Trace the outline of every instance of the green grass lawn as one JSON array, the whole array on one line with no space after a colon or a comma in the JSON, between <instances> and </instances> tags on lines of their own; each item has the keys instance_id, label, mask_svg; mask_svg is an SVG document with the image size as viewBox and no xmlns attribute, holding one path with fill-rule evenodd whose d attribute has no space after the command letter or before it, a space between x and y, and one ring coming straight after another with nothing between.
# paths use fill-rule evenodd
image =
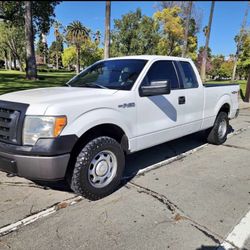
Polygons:
<instances>
[{"instance_id":1,"label":"green grass lawn","mask_svg":"<svg viewBox=\"0 0 250 250\"><path fill-rule=\"evenodd\" d=\"M70 73L64 72L58 72L42 73L38 73L39 77L39 80L35 80L33 81L25 79L25 73L22 73L18 71L12 71L0 70L0 95L3 94L10 92L24 90L33 88L52 87L59 86L63 86L68 80L72 78L75 74L71 72Z\"/></svg>"},{"instance_id":2,"label":"green grass lawn","mask_svg":"<svg viewBox=\"0 0 250 250\"><path fill-rule=\"evenodd\" d=\"M72 78L75 74L71 72L70 73L64 72L39 73L39 80L32 81L25 79L25 73L22 73L18 71L12 71L0 70L0 95L6 93L10 92L23 90L27 89L36 88L48 87L63 86L68 80ZM242 88L242 93L245 94L246 85L246 81L241 80L243 81L237 81L236 83L240 84L241 90ZM213 83L217 84L224 83L230 83L230 81L207 81L207 83Z\"/></svg>"}]
</instances>

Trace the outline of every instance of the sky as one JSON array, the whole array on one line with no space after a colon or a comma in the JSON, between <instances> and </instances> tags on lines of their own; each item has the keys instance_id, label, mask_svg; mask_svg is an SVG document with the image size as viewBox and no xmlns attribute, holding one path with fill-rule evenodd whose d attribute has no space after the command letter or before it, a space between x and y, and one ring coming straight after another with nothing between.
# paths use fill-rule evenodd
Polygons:
<instances>
[{"instance_id":1,"label":"sky","mask_svg":"<svg viewBox=\"0 0 250 250\"><path fill-rule=\"evenodd\" d=\"M234 40L235 35L239 32L241 27L247 5L247 1L216 1L215 5L213 21L211 31L209 47L212 49L212 54L222 54L226 56L235 53L236 47ZM63 1L55 8L56 19L66 26L71 22L75 20L81 21L86 27L90 28L93 32L99 30L102 34L102 40L104 35L105 9L105 1ZM113 27L113 20L121 18L121 16L131 11L135 11L137 8L141 8L143 14L152 17L154 12L156 11L157 1L111 1L111 30ZM201 16L201 28L198 37L198 47L205 45L205 38L202 31L203 27L207 25L210 11L211 1L196 1L195 5L198 12ZM55 39L53 33L53 27L47 37L49 46L54 39ZM250 28L250 14L247 21L247 27Z\"/></svg>"}]
</instances>

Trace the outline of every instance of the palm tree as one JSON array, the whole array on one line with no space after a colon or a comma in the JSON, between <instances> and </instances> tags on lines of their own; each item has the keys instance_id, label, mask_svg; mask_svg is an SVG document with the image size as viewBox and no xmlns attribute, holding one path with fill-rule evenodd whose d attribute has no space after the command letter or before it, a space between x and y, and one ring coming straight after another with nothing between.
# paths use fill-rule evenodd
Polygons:
<instances>
[{"instance_id":1,"label":"palm tree","mask_svg":"<svg viewBox=\"0 0 250 250\"><path fill-rule=\"evenodd\" d=\"M101 33L98 29L94 34L94 40L97 45L100 43L101 35Z\"/></svg>"},{"instance_id":2,"label":"palm tree","mask_svg":"<svg viewBox=\"0 0 250 250\"><path fill-rule=\"evenodd\" d=\"M56 57L56 68L58 71L59 67L59 61L60 47L59 45L62 41L62 36L60 32L60 28L61 29L63 28L62 24L58 21L54 21L53 24L54 30L54 34L56 42L56 49L55 53Z\"/></svg>"},{"instance_id":3,"label":"palm tree","mask_svg":"<svg viewBox=\"0 0 250 250\"><path fill-rule=\"evenodd\" d=\"M207 53L208 48L209 44L210 35L211 29L212 24L213 16L215 1L212 1L211 6L209 20L208 26L205 29L206 40L205 47L203 52L201 68L201 78L204 83L206 79L206 69Z\"/></svg>"},{"instance_id":4,"label":"palm tree","mask_svg":"<svg viewBox=\"0 0 250 250\"><path fill-rule=\"evenodd\" d=\"M32 13L31 9L32 7L32 1L25 1L25 15L24 13L25 21L25 30L26 50L26 78L29 79L37 79L37 71L35 55L34 42L34 35L32 19Z\"/></svg>"},{"instance_id":5,"label":"palm tree","mask_svg":"<svg viewBox=\"0 0 250 250\"><path fill-rule=\"evenodd\" d=\"M79 21L74 21L67 26L67 31L66 38L69 42L70 43L76 47L77 60L77 64L76 71L78 75L80 72L80 62L81 46L89 37L90 30L89 30Z\"/></svg>"},{"instance_id":6,"label":"palm tree","mask_svg":"<svg viewBox=\"0 0 250 250\"><path fill-rule=\"evenodd\" d=\"M104 47L105 45L104 50L104 58L109 58L110 54L110 22L111 6L111 1L106 1L105 19L105 40Z\"/></svg>"}]
</instances>

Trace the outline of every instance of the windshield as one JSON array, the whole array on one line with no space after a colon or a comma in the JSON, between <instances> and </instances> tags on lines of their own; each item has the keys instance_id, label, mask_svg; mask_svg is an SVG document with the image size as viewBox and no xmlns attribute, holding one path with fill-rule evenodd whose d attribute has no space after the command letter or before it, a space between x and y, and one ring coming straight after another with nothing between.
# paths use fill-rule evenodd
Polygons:
<instances>
[{"instance_id":1,"label":"windshield","mask_svg":"<svg viewBox=\"0 0 250 250\"><path fill-rule=\"evenodd\" d=\"M68 82L68 85L74 87L85 87L104 88L122 90L130 90L144 67L148 60L132 59L117 59L115 60L110 60L104 61L97 63L90 67L85 70L77 76Z\"/></svg>"}]
</instances>

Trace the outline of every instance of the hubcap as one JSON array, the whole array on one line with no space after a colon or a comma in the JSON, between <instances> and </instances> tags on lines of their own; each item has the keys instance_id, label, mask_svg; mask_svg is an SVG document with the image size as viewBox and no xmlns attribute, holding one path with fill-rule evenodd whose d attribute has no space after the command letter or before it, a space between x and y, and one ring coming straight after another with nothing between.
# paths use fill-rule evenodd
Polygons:
<instances>
[{"instance_id":1,"label":"hubcap","mask_svg":"<svg viewBox=\"0 0 250 250\"><path fill-rule=\"evenodd\" d=\"M102 188L106 186L112 181L116 174L117 170L117 159L115 155L110 151L106 150L98 153L92 160L89 167L88 174L88 178L92 186L96 188Z\"/></svg>"},{"instance_id":2,"label":"hubcap","mask_svg":"<svg viewBox=\"0 0 250 250\"><path fill-rule=\"evenodd\" d=\"M221 140L226 134L227 130L227 124L226 120L222 120L219 126L218 131L218 135Z\"/></svg>"}]
</instances>

